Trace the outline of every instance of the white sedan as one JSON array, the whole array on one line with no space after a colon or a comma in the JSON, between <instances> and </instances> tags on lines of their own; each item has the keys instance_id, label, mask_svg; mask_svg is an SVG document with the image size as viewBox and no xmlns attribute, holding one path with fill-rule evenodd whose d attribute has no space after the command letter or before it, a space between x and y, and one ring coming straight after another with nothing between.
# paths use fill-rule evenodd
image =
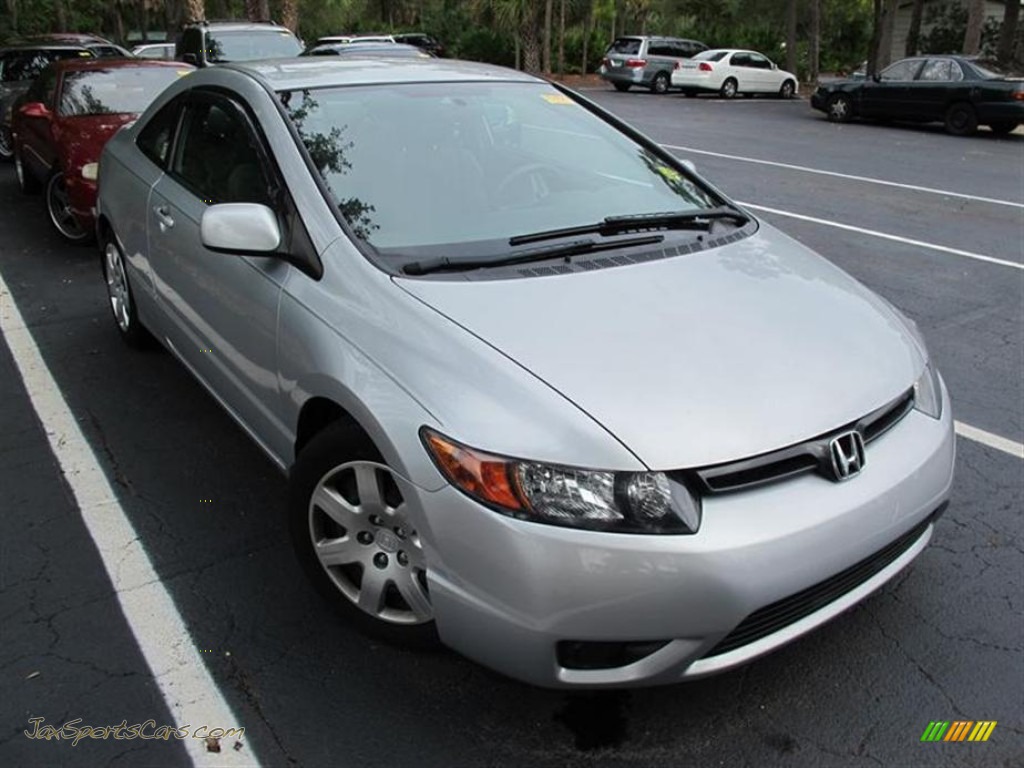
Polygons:
<instances>
[{"instance_id":1,"label":"white sedan","mask_svg":"<svg viewBox=\"0 0 1024 768\"><path fill-rule=\"evenodd\" d=\"M671 77L672 86L680 89L688 96L694 96L701 92L717 92L724 98L732 98L739 94L748 95L758 93L775 94L783 98L792 98L797 90L797 79L795 75L779 68L762 54L753 51L729 49L714 49L702 52L687 60L682 61Z\"/></svg>"}]
</instances>

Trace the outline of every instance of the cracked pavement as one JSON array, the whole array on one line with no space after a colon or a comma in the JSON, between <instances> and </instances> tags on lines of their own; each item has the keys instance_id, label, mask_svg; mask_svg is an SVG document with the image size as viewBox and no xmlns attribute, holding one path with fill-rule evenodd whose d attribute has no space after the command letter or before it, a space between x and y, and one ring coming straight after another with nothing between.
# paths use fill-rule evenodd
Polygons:
<instances>
[{"instance_id":1,"label":"cracked pavement","mask_svg":"<svg viewBox=\"0 0 1024 768\"><path fill-rule=\"evenodd\" d=\"M122 345L111 326L95 250L64 245L48 226L40 199L20 196L11 167L0 166L0 269L47 363L192 635L196 647L239 721L209 725L246 727L245 741L267 766L658 766L662 765L927 766L1017 766L1024 751L1024 624L1022 620L1024 461L960 438L953 500L930 545L914 564L865 602L801 640L742 669L696 682L660 689L572 696L520 686L447 652L413 653L374 644L327 613L293 560L284 523L285 481L170 354L132 352ZM0 347L0 766L175 766L189 763L179 743L103 740L34 742L23 735L32 716L54 725L77 718L90 725L173 721L147 669L4 345ZM697 100L600 91L587 94L660 141L1020 201L1024 190L1024 137L954 139L932 129L827 124L799 102ZM768 215L769 222L830 258L918 321L952 390L957 418L1020 442L1024 433L1024 273ZM1020 261L1021 211L701 156L696 166L725 191L743 200ZM998 720L990 741L983 744L920 744L920 734L935 719Z\"/></svg>"}]
</instances>

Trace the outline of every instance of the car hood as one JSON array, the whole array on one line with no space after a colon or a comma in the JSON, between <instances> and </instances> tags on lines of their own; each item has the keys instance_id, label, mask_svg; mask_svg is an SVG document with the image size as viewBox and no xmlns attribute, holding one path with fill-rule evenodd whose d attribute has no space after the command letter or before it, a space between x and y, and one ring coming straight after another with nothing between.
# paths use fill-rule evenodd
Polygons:
<instances>
[{"instance_id":1,"label":"car hood","mask_svg":"<svg viewBox=\"0 0 1024 768\"><path fill-rule=\"evenodd\" d=\"M719 248L641 264L547 277L477 281L395 278L401 287L541 379L596 420L653 470L703 466L760 454L816 436L856 420L910 388L924 366L923 353L891 307L836 267L763 223L757 234Z\"/></svg>"}]
</instances>

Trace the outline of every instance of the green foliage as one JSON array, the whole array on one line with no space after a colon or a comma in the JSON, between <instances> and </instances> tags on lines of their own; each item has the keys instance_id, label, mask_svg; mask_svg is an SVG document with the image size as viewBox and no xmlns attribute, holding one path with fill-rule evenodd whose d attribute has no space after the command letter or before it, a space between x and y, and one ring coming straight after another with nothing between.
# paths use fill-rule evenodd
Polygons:
<instances>
[{"instance_id":1,"label":"green foliage","mask_svg":"<svg viewBox=\"0 0 1024 768\"><path fill-rule=\"evenodd\" d=\"M921 53L958 53L962 51L966 31L968 16L967 8L954 3L946 3L936 6L930 6L924 16L924 26L928 31L920 37ZM995 57L1001 24L993 18L986 18L982 29L981 54L986 57Z\"/></svg>"}]
</instances>

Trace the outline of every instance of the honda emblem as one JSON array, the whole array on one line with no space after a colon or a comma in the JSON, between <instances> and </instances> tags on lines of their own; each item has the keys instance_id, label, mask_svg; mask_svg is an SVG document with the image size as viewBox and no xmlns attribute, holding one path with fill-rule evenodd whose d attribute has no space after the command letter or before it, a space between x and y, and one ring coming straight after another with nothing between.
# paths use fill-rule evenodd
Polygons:
<instances>
[{"instance_id":1,"label":"honda emblem","mask_svg":"<svg viewBox=\"0 0 1024 768\"><path fill-rule=\"evenodd\" d=\"M860 473L865 463L865 446L863 438L859 431L853 430L839 435L830 441L829 450L834 478L838 481L850 479Z\"/></svg>"}]
</instances>

